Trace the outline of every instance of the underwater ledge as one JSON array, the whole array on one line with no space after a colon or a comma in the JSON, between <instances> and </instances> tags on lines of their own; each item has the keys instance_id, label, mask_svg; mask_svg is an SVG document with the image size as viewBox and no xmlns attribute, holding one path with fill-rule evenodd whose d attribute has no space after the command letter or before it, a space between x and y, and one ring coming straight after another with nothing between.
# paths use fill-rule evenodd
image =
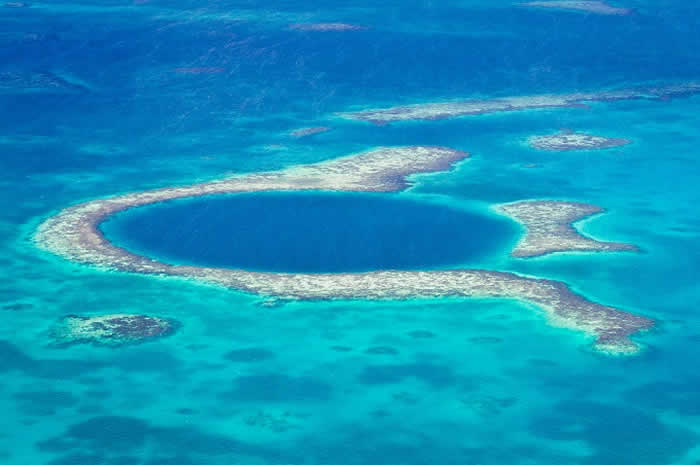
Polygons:
<instances>
[{"instance_id":1,"label":"underwater ledge","mask_svg":"<svg viewBox=\"0 0 700 465\"><path fill-rule=\"evenodd\" d=\"M641 346L629 337L653 326L654 320L593 302L571 291L565 283L522 276L507 272L467 269L428 271L380 271L356 273L277 273L194 266L172 265L132 253L109 242L100 231L99 225L113 214L135 207L175 199L223 193L320 190L354 192L397 192L409 187L408 175L449 170L454 164L469 157L466 152L442 147L412 146L408 147L385 147L320 163L296 166L276 171L245 174L217 181L134 193L90 201L67 208L42 223L33 237L38 247L73 261L114 270L181 277L270 297L306 300L349 299L394 299L456 297L477 297L508 298L530 302L545 310L550 324L580 331L595 339L594 347L602 352L614 354L634 354ZM528 210L529 226L541 224L551 213L564 211L554 223L557 227L543 229L548 235L536 235L537 243L544 247L544 253L562 250L562 244L572 247L582 243L588 246L598 241L580 236L569 224L580 218L580 212L571 213L569 202L537 201L538 208ZM523 216L513 215L517 221L523 222ZM549 248L547 240L557 245ZM503 214L512 214L506 207Z\"/></svg>"}]
</instances>

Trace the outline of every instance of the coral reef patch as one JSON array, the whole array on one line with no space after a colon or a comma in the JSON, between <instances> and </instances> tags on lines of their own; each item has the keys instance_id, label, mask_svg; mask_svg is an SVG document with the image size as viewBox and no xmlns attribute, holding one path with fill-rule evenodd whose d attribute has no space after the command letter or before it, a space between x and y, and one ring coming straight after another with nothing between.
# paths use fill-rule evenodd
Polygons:
<instances>
[{"instance_id":1,"label":"coral reef patch","mask_svg":"<svg viewBox=\"0 0 700 465\"><path fill-rule=\"evenodd\" d=\"M323 23L297 23L290 25L290 29L305 31L318 31L322 32L335 31L349 31L366 29L366 27L354 24L335 22L325 22Z\"/></svg>"},{"instance_id":2,"label":"coral reef patch","mask_svg":"<svg viewBox=\"0 0 700 465\"><path fill-rule=\"evenodd\" d=\"M97 345L114 347L129 344L139 343L170 335L175 331L178 325L174 321L145 315L129 314L107 314L109 315L89 316L69 315L63 318L59 324L52 330L51 334L58 344L63 344L67 345L85 343Z\"/></svg>"},{"instance_id":3,"label":"coral reef patch","mask_svg":"<svg viewBox=\"0 0 700 465\"><path fill-rule=\"evenodd\" d=\"M347 119L370 122L379 125L383 125L400 121L423 120L436 120L471 115L553 108L569 108L586 107L587 102L596 102L645 99L652 100L664 100L675 97L697 94L700 90L700 83L690 82L682 84L643 88L602 91L598 92L509 97L490 99L478 99L406 105L387 108L340 113L339 116Z\"/></svg>"},{"instance_id":4,"label":"coral reef patch","mask_svg":"<svg viewBox=\"0 0 700 465\"><path fill-rule=\"evenodd\" d=\"M519 222L526 229L526 233L520 240L510 255L517 257L533 257L545 255L557 252L595 252L638 251L637 247L631 244L616 242L603 242L582 235L572 224L591 216L603 212L602 208L584 203L540 200L542 201L524 201L496 206L497 210Z\"/></svg>"},{"instance_id":5,"label":"coral reef patch","mask_svg":"<svg viewBox=\"0 0 700 465\"><path fill-rule=\"evenodd\" d=\"M609 15L624 16L633 13L631 9L612 6L605 2L596 0L551 0L547 1L533 1L520 4L527 7L544 8L596 14L603 15Z\"/></svg>"},{"instance_id":6,"label":"coral reef patch","mask_svg":"<svg viewBox=\"0 0 700 465\"><path fill-rule=\"evenodd\" d=\"M300 138L309 136L329 131L332 128L324 126L318 127L310 127L302 128L294 130L289 133L290 136L296 138Z\"/></svg>"},{"instance_id":7,"label":"coral reef patch","mask_svg":"<svg viewBox=\"0 0 700 465\"><path fill-rule=\"evenodd\" d=\"M556 134L540 136L533 136L528 139L528 145L536 149L550 151L592 150L623 146L631 143L631 140L622 138L611 138L582 133L578 133L565 130Z\"/></svg>"}]
</instances>

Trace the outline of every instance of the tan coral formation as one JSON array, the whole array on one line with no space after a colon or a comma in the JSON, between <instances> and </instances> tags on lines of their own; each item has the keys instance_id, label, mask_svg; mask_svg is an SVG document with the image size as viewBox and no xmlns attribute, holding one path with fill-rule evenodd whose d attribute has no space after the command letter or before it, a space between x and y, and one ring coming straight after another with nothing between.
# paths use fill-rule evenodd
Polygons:
<instances>
[{"instance_id":1,"label":"tan coral formation","mask_svg":"<svg viewBox=\"0 0 700 465\"><path fill-rule=\"evenodd\" d=\"M383 125L398 121L419 120L436 120L471 115L539 109L574 107L585 107L587 102L644 99L666 99L679 96L692 95L700 92L700 83L686 83L643 89L629 89L605 91L589 93L578 93L554 95L521 96L479 100L467 100L447 102L417 104L378 109L373 109L355 112L339 113L342 118L371 122L379 125Z\"/></svg>"},{"instance_id":2,"label":"tan coral formation","mask_svg":"<svg viewBox=\"0 0 700 465\"><path fill-rule=\"evenodd\" d=\"M556 134L540 136L533 136L528 139L528 145L539 150L554 151L589 150L609 148L623 146L631 143L631 140L622 138L612 138L568 131L562 131Z\"/></svg>"},{"instance_id":3,"label":"tan coral formation","mask_svg":"<svg viewBox=\"0 0 700 465\"><path fill-rule=\"evenodd\" d=\"M510 255L516 257L534 257L559 252L576 251L585 252L638 251L637 247L630 244L615 242L605 242L596 240L583 236L574 228L573 223L604 211L599 207L589 204L574 202L546 201L523 201L497 206L496 209L519 222L527 230Z\"/></svg>"},{"instance_id":4,"label":"tan coral formation","mask_svg":"<svg viewBox=\"0 0 700 465\"><path fill-rule=\"evenodd\" d=\"M40 247L71 260L117 270L182 277L266 296L296 299L392 299L454 297L487 297L516 299L532 303L545 310L552 324L581 331L596 339L595 347L610 353L634 353L640 348L628 336L653 326L653 320L592 302L574 293L564 283L525 277L510 273L479 270L415 271L383 271L360 273L317 274L256 272L219 268L172 265L134 254L107 241L99 230L99 224L113 214L134 207L179 198L223 193L316 190L389 192L402 190L408 186L407 175L447 170L456 162L469 157L465 152L439 147L394 147L380 148L356 155L319 163L288 168L278 171L254 173L206 183L129 194L87 202L65 209L41 224L34 238Z\"/></svg>"},{"instance_id":5,"label":"tan coral formation","mask_svg":"<svg viewBox=\"0 0 700 465\"><path fill-rule=\"evenodd\" d=\"M91 344L116 347L121 345L138 343L170 335L175 331L177 324L173 321L146 315L130 314L109 314L105 315L91 316L68 315L52 330L51 334L59 343L66 344L93 343Z\"/></svg>"},{"instance_id":6,"label":"tan coral formation","mask_svg":"<svg viewBox=\"0 0 700 465\"><path fill-rule=\"evenodd\" d=\"M331 127L322 126L317 127L307 127L294 130L289 133L290 136L296 138L300 138L309 136L325 132L330 131Z\"/></svg>"},{"instance_id":7,"label":"tan coral formation","mask_svg":"<svg viewBox=\"0 0 700 465\"><path fill-rule=\"evenodd\" d=\"M552 0L548 1L533 1L520 4L527 7L548 8L554 9L567 10L604 15L611 15L622 16L630 14L632 10L627 8L615 7L608 4L606 2L594 0Z\"/></svg>"}]
</instances>

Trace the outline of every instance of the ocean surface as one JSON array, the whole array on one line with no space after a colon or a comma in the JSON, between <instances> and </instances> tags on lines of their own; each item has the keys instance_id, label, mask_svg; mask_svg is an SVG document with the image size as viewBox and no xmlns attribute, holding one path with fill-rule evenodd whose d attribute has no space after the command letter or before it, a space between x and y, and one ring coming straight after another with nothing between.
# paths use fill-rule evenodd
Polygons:
<instances>
[{"instance_id":1,"label":"ocean surface","mask_svg":"<svg viewBox=\"0 0 700 465\"><path fill-rule=\"evenodd\" d=\"M621 0L614 5L635 9L629 16L613 16L524 8L506 0L418 1L332 1L54 0L18 5L0 3L0 369L0 463L10 465L561 465L695 465L700 462L700 285L700 121L700 97L591 103L589 107L515 112L377 126L338 118L338 112L433 101L602 90L700 80L700 5L682 0ZM516 301L467 299L299 302L270 306L257 296L175 279L106 271L67 261L37 248L31 239L39 223L66 207L92 199L328 160L377 146L442 145L472 154L450 172L416 176L410 190L396 194L300 194L250 195L180 201L124 212L102 227L118 244L178 263L219 264L277 271L338 271L462 267L500 270L564 281L586 298L656 319L656 329L637 338L645 349L636 356L614 357L595 352L582 334L548 325L542 310ZM635 243L642 253L560 254L526 260L507 257L520 228L489 213L488 205L526 199L572 200L600 205L607 212L578 225L590 237ZM143 313L179 321L174 336L117 348L52 344L51 329L66 315L100 315L115 313ZM526 138L564 129L633 140L628 146L597 151L543 152L527 147ZM290 28L291 23L354 23L367 29L323 32ZM327 125L331 131L301 138L289 137L290 130Z\"/></svg>"}]
</instances>

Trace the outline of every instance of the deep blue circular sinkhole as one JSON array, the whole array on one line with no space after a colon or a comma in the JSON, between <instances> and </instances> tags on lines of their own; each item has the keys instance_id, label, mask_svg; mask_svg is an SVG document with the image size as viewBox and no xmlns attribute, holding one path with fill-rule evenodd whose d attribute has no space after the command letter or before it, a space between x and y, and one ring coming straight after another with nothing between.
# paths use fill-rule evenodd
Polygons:
<instances>
[{"instance_id":1,"label":"deep blue circular sinkhole","mask_svg":"<svg viewBox=\"0 0 700 465\"><path fill-rule=\"evenodd\" d=\"M134 252L170 263L264 271L297 272L349 272L392 269L415 270L474 263L511 246L518 228L509 221L482 212L466 210L389 194L289 193L264 193L208 196L165 202L120 213L101 225L102 232L115 244Z\"/></svg>"}]
</instances>

